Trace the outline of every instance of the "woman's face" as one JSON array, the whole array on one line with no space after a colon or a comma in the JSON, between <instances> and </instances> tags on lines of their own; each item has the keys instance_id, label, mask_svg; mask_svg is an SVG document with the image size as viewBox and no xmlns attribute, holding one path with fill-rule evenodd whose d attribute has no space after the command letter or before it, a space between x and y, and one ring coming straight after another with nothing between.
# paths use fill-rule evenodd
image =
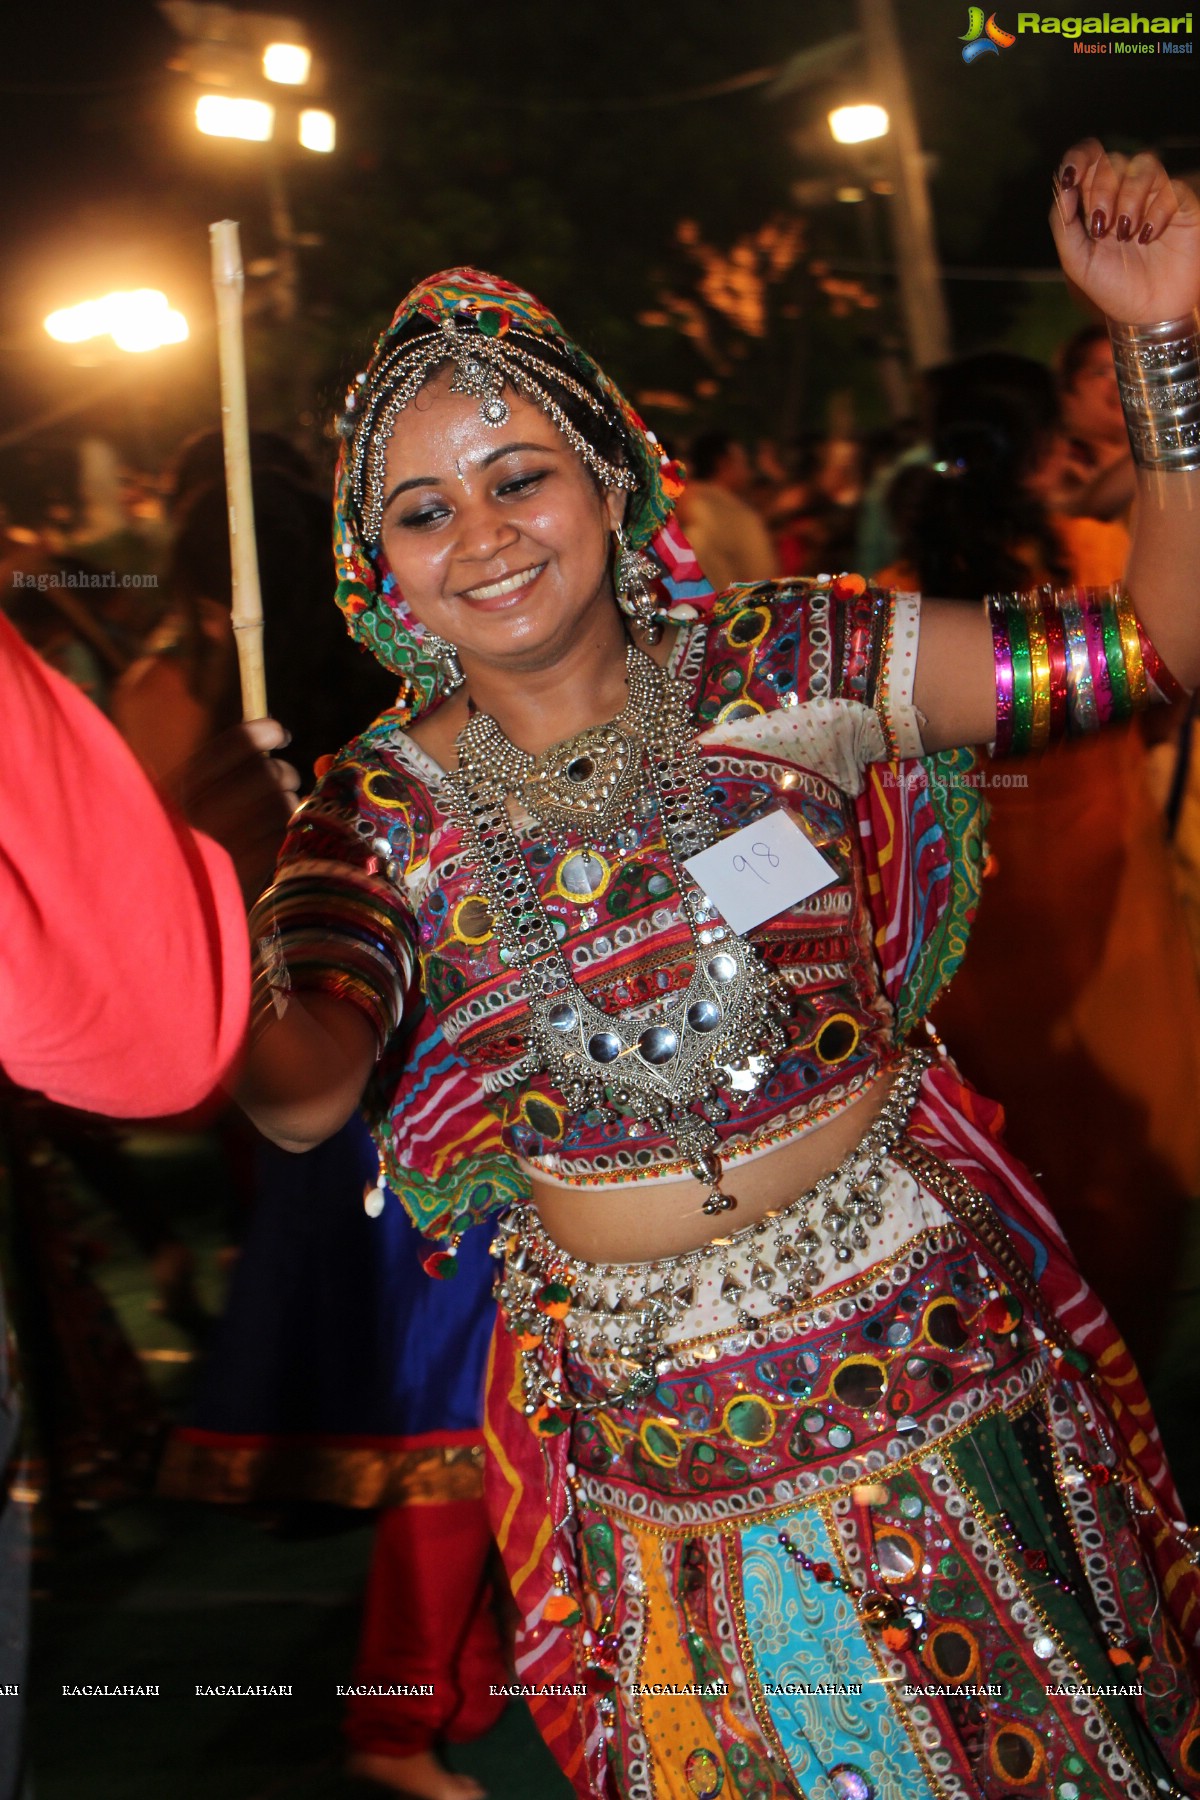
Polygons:
<instances>
[{"instance_id":1,"label":"woman's face","mask_svg":"<svg viewBox=\"0 0 1200 1800\"><path fill-rule=\"evenodd\" d=\"M623 513L625 495L617 490L601 493L580 458L536 405L509 391L510 420L498 428L482 421L477 397L450 392L451 372L444 369L400 412L385 457L382 547L398 586L416 618L471 658L502 666L536 666L548 663L575 638L590 608L610 597L609 535Z\"/></svg>"}]
</instances>

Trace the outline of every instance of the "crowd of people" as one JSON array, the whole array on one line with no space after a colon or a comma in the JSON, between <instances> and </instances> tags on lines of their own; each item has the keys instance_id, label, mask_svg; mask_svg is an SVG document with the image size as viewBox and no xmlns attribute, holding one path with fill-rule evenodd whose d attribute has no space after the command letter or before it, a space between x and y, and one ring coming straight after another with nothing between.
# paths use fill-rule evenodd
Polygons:
<instances>
[{"instance_id":1,"label":"crowd of people","mask_svg":"<svg viewBox=\"0 0 1200 1800\"><path fill-rule=\"evenodd\" d=\"M488 1730L513 1656L548 1687L582 1672L587 1705L533 1707L578 1793L637 1795L647 1760L713 1797L734 1767L773 1798L810 1779L892 1780L1063 1781L1102 1743L1106 1777L1178 1794L1200 1773L1200 1720L1155 1583L1184 1593L1169 1476L1121 1419L1143 1403L1128 1353L1068 1259L1056 1220L1142 1363L1153 1363L1189 1203L1200 1194L1200 805L1187 699L1157 657L1158 615L1080 596L1119 591L1145 518L1107 326L1082 326L1050 368L1011 353L969 355L927 373L913 420L863 442L827 437L784 449L707 429L686 446L687 482L590 359L528 294L459 270L404 302L346 416L334 549L322 484L289 442L263 433L252 445L270 703L289 734L240 728L220 439L209 432L184 445L161 483L162 521L140 518L9 521L0 605L28 647L104 712L168 808L162 830L199 833L227 910L236 874L258 958L242 1107L214 1121L248 1201L246 1235L194 1399L156 1469L161 1494L231 1504L321 1501L379 1515L347 1733L357 1774L429 1800L470 1800L480 1789L441 1766L438 1745ZM44 1143L106 1196L153 1264L161 1303L190 1327L201 1317L188 1254L162 1204L136 1192L112 1128L77 1112L160 1113L201 1100L231 1060L227 1027L197 1024L224 1047L205 1077L114 1096L5 1045L1 1122L23 1207L45 1212ZM849 1669L961 1683L969 1672L1172 1668L1154 1717L1123 1699L1092 1730L1048 1702L992 1724L964 1703L904 1712L916 1749L877 1708L866 1737L761 1699L762 1685L816 1664L837 1635ZM682 872L715 844L699 813L744 831L776 788L823 851L827 882L749 926L792 998L776 1005L756 957ZM41 1427L48 1490L61 1506L117 1498L158 1444L127 1378L71 1395ZM1041 729L1033 642L1093 629L1114 690L1173 702L1039 757L1002 761ZM40 1254L19 1307L122 1355L66 1257ZM630 1656L645 1678L737 1676L733 1701L652 1708L629 1700ZM965 1516L1005 1554L977 1576L947 1553L942 1592L919 1579L930 1531L956 1537ZM667 1095L653 1073L712 1030L724 1082ZM1083 710L1065 647L1039 746ZM509 605L549 569L559 611L509 631ZM1103 1518L1064 1540L1065 1468ZM1118 1403L1070 1362L1072 1331L1124 1386ZM957 1075L1006 1105L1009 1148L1035 1171L1051 1211L1000 1146L995 1113ZM490 475L493 434L519 411L527 436ZM917 595L949 597L920 624L939 681L916 667ZM1019 1563L1043 1636L1009 1624ZM1007 722L986 686L993 641L1010 679ZM136 584L86 586L126 545ZM689 683L703 762L683 744L679 695ZM511 1580L516 1625L494 1591L494 1533ZM573 694L588 716L556 764ZM894 1431L958 1448L919 1459ZM592 1188L608 1196L607 1223L580 1221ZM723 1628L735 1566L742 1623ZM580 831L576 783L601 821Z\"/></svg>"}]
</instances>

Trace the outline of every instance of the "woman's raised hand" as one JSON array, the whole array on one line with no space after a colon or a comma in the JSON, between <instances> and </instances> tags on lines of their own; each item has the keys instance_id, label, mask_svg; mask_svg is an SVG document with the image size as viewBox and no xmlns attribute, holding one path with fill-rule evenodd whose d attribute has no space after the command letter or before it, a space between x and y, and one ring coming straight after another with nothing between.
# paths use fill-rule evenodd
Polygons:
<instances>
[{"instance_id":1,"label":"woman's raised hand","mask_svg":"<svg viewBox=\"0 0 1200 1800\"><path fill-rule=\"evenodd\" d=\"M1145 152L1131 158L1109 153L1092 137L1071 146L1058 167L1051 227L1064 271L1090 301L1111 318L1125 323L1148 324L1182 317L1200 302L1200 202L1186 184L1171 181L1157 158Z\"/></svg>"}]
</instances>

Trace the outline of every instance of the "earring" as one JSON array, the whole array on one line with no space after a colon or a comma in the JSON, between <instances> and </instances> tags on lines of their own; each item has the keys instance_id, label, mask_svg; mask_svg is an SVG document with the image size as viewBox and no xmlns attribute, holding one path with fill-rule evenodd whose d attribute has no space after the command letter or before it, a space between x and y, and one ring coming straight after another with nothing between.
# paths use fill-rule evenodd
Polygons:
<instances>
[{"instance_id":1,"label":"earring","mask_svg":"<svg viewBox=\"0 0 1200 1800\"><path fill-rule=\"evenodd\" d=\"M426 631L424 635L424 648L440 665L447 687L452 690L463 684L465 676L454 644L435 633Z\"/></svg>"},{"instance_id":2,"label":"earring","mask_svg":"<svg viewBox=\"0 0 1200 1800\"><path fill-rule=\"evenodd\" d=\"M613 531L615 549L614 586L617 602L623 614L634 624L645 631L650 642L656 642L662 631L655 614L654 601L650 586L655 574L654 564L643 552L630 548L621 525L616 524Z\"/></svg>"}]
</instances>

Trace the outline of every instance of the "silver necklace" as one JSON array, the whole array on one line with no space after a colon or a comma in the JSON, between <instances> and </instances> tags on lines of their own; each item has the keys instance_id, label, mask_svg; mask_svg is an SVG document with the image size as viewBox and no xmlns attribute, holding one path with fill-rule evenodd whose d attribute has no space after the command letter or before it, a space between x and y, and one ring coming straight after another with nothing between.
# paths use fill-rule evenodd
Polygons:
<instances>
[{"instance_id":1,"label":"silver necklace","mask_svg":"<svg viewBox=\"0 0 1200 1800\"><path fill-rule=\"evenodd\" d=\"M737 1205L719 1186L716 1130L694 1107L715 1106L724 1091L738 1104L753 1092L785 1042L771 978L754 947L722 925L703 927L708 904L682 865L718 837L692 733L686 695L679 684L632 643L627 652L629 702L617 720L578 734L535 758L513 746L490 715L475 712L457 738L459 766L446 780L507 961L519 972L530 1016L524 1074L547 1073L573 1112L591 1110L643 1121L669 1133L698 1178L711 1187L703 1209L714 1214ZM516 792L545 833L561 846L580 825L614 842L634 797L648 785L656 797L666 850L696 954L687 990L647 1007L612 1014L596 1007L576 982L531 878L508 813L508 795Z\"/></svg>"}]
</instances>

